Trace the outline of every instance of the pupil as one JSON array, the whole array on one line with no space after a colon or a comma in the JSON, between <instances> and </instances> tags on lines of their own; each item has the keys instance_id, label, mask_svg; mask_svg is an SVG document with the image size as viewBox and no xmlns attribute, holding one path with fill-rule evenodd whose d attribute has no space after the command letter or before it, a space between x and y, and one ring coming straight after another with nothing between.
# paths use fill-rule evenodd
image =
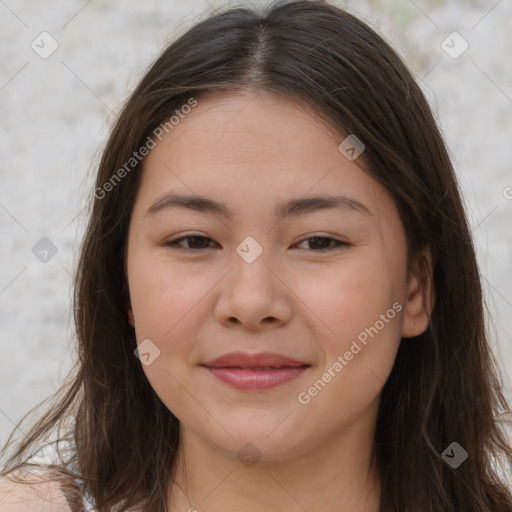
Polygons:
<instances>
[{"instance_id":1,"label":"pupil","mask_svg":"<svg viewBox=\"0 0 512 512\"><path fill-rule=\"evenodd\" d=\"M203 242L206 241L206 238L201 236L192 236L191 238L190 236L189 244L189 245L194 246L196 241L199 240L203 240ZM200 242L199 245L201 245ZM192 243L190 243L191 242L192 240Z\"/></svg>"},{"instance_id":2,"label":"pupil","mask_svg":"<svg viewBox=\"0 0 512 512\"><path fill-rule=\"evenodd\" d=\"M324 248L329 246L330 242L331 241L327 239L322 237L314 237L310 239L310 246L313 241L317 241L315 242L321 241L320 244L321 246L323 242L323 244L324 246L319 248ZM315 245L315 243L312 244Z\"/></svg>"}]
</instances>

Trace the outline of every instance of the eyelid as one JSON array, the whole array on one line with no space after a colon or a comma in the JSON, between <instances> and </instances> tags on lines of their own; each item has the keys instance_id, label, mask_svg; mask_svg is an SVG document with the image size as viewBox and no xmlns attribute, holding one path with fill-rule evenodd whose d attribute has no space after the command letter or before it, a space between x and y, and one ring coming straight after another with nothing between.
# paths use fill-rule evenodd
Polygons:
<instances>
[{"instance_id":1,"label":"eyelid","mask_svg":"<svg viewBox=\"0 0 512 512\"><path fill-rule=\"evenodd\" d=\"M318 238L328 240L335 243L334 247L330 247L319 249L305 249L314 252L327 252L342 248L351 245L349 242L342 240L326 234L312 234L314 235L309 235L302 238L297 242L294 245L305 242L308 240ZM165 246L175 249L188 251L191 252L200 252L211 248L211 247L195 249L179 246L179 243L184 240L191 238L203 238L215 243L215 241L206 235L193 233L180 236L180 237L170 240L164 243Z\"/></svg>"},{"instance_id":2,"label":"eyelid","mask_svg":"<svg viewBox=\"0 0 512 512\"><path fill-rule=\"evenodd\" d=\"M187 235L183 235L177 238L168 241L163 244L170 247L193 252L198 252L206 249L191 249L177 245L182 241L191 238L203 238L213 242L215 241L209 237L205 235L199 234L189 234Z\"/></svg>"}]
</instances>

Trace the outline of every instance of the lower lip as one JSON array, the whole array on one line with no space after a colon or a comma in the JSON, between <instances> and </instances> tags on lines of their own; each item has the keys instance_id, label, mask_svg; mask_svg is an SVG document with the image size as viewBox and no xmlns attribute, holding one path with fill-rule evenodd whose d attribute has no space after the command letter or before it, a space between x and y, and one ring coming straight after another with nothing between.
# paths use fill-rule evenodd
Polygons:
<instances>
[{"instance_id":1,"label":"lower lip","mask_svg":"<svg viewBox=\"0 0 512 512\"><path fill-rule=\"evenodd\" d=\"M288 367L269 370L257 370L237 368L216 368L206 367L212 374L220 380L237 389L244 390L263 390L272 388L290 381L296 378L309 368L309 364L297 367Z\"/></svg>"}]
</instances>

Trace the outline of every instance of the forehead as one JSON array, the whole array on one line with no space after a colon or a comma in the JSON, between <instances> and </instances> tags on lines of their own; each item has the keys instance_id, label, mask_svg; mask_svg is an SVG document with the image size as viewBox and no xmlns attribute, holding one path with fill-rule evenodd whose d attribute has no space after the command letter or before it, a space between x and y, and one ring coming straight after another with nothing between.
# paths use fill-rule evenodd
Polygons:
<instances>
[{"instance_id":1,"label":"forehead","mask_svg":"<svg viewBox=\"0 0 512 512\"><path fill-rule=\"evenodd\" d=\"M394 202L386 189L359 167L357 161L351 161L337 148L346 135L336 131L305 104L286 96L260 91L247 90L215 92L199 98L197 105L166 133L144 159L142 180L137 194L134 215L146 216L148 210L168 193L190 196L205 197L224 204L239 220L272 216L293 199L330 195L347 197L362 204L373 213L375 221L384 216L396 225L398 214Z\"/></svg>"},{"instance_id":2,"label":"forehead","mask_svg":"<svg viewBox=\"0 0 512 512\"><path fill-rule=\"evenodd\" d=\"M199 99L197 106L166 133L145 159L143 164L146 184L159 179L171 179L173 171L181 176L186 176L195 183L208 179L211 186L217 184L240 186L250 184L253 190L260 185L262 189L269 191L278 187L298 186L304 195L309 188L317 185L329 188L337 181L345 182L350 181L350 175L364 174L360 177L368 184L374 180L361 171L355 162L351 162L339 151L338 146L346 135L337 132L302 102L282 95L260 91L217 91Z\"/></svg>"},{"instance_id":3,"label":"forehead","mask_svg":"<svg viewBox=\"0 0 512 512\"><path fill-rule=\"evenodd\" d=\"M336 134L303 103L285 96L261 91L242 90L240 91L219 91L200 98L197 105L189 114L182 117L177 125L164 138L165 142L160 147L166 145L186 150L189 158L201 158L203 153L190 150L195 147L208 151L209 157L227 164L237 165L246 161L270 158L274 161L313 156L325 146L335 144L342 135Z\"/></svg>"}]
</instances>

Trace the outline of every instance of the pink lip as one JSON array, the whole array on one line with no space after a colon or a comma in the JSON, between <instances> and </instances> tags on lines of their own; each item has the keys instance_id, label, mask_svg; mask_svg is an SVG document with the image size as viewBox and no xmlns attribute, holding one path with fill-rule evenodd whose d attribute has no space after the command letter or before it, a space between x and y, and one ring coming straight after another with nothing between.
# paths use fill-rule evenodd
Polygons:
<instances>
[{"instance_id":1,"label":"pink lip","mask_svg":"<svg viewBox=\"0 0 512 512\"><path fill-rule=\"evenodd\" d=\"M222 356L203 365L217 378L237 389L246 390L258 390L269 389L294 379L304 372L311 365L278 354L268 353L250 354L237 352Z\"/></svg>"}]
</instances>

